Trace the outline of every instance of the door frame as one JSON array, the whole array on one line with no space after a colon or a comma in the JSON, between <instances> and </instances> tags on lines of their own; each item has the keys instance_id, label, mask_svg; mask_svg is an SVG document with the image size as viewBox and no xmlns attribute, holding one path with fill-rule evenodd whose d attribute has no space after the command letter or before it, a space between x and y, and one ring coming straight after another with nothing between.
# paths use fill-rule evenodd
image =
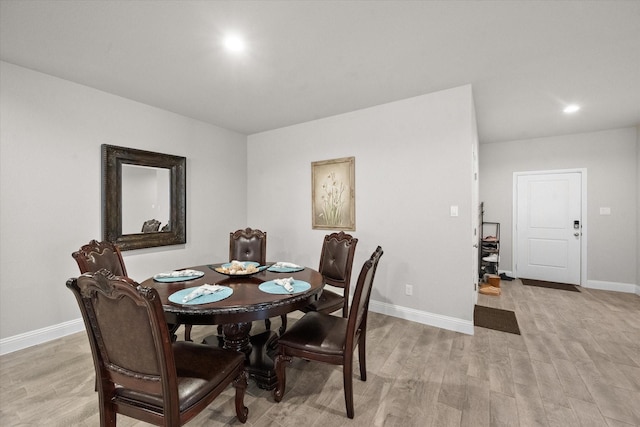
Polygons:
<instances>
[{"instance_id":1,"label":"door frame","mask_svg":"<svg viewBox=\"0 0 640 427\"><path fill-rule=\"evenodd\" d=\"M517 247L518 249L517 218L517 195L517 184L519 176L571 173L579 173L581 176L581 222L582 226L580 262L580 286L585 286L587 282L587 238L588 234L587 207L587 168L577 168L573 169L565 169L515 172L513 174L512 207L512 267L515 277L518 277L517 266L518 256Z\"/></svg>"}]
</instances>

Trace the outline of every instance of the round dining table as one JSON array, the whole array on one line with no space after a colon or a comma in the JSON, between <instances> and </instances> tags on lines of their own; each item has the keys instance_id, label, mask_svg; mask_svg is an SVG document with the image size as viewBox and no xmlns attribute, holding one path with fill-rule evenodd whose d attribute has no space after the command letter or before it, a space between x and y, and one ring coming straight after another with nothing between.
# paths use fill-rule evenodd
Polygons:
<instances>
[{"instance_id":1,"label":"round dining table","mask_svg":"<svg viewBox=\"0 0 640 427\"><path fill-rule=\"evenodd\" d=\"M222 325L222 337L213 335L205 339L205 343L244 352L247 357L247 371L250 377L254 379L259 387L265 389L273 389L277 385L277 381L273 364L273 358L277 345L277 334L269 330L252 336L251 331L252 322L277 317L303 308L320 297L324 284L322 276L317 270L306 267L299 271L272 272L263 267L263 271L250 275L226 275L216 271L222 264L218 263L191 267L182 270L193 270L204 273L201 277L189 280L178 277L177 280L150 278L141 283L142 286L151 287L157 290L162 302L167 322L176 326L188 324L193 325ZM232 289L232 294L218 301L202 303L196 299L184 304L176 300L175 295L187 293L186 289L199 287L204 284L219 285ZM308 289L299 292L267 293L259 287L262 283L290 277L309 284Z\"/></svg>"}]
</instances>

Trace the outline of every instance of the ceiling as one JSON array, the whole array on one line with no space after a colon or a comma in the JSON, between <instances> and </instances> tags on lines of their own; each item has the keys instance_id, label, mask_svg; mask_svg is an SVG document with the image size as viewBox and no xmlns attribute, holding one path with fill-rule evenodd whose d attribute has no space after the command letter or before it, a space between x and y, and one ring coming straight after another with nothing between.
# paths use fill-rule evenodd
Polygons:
<instances>
[{"instance_id":1,"label":"ceiling","mask_svg":"<svg viewBox=\"0 0 640 427\"><path fill-rule=\"evenodd\" d=\"M467 84L472 84L480 141L486 143L576 133L640 125L640 1L326 1L130 1L0 0L0 56L2 60L246 134L261 132ZM242 54L232 55L221 47L221 37L230 30L243 35L249 48ZM560 112L567 103L579 103L583 108L572 116Z\"/></svg>"}]
</instances>

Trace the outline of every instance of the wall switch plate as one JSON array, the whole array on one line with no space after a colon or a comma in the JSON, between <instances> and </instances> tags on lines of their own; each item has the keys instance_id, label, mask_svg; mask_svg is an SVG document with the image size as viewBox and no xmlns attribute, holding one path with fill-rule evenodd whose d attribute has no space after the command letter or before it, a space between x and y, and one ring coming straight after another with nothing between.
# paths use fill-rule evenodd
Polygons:
<instances>
[{"instance_id":1,"label":"wall switch plate","mask_svg":"<svg viewBox=\"0 0 640 427\"><path fill-rule=\"evenodd\" d=\"M600 207L600 215L610 215L611 213L611 208L609 207Z\"/></svg>"},{"instance_id":2,"label":"wall switch plate","mask_svg":"<svg viewBox=\"0 0 640 427\"><path fill-rule=\"evenodd\" d=\"M405 287L405 294L409 296L413 295L413 289L412 285L406 284Z\"/></svg>"},{"instance_id":3,"label":"wall switch plate","mask_svg":"<svg viewBox=\"0 0 640 427\"><path fill-rule=\"evenodd\" d=\"M450 208L450 216L453 217L457 217L459 213L458 212L458 206L456 205L451 205Z\"/></svg>"}]
</instances>

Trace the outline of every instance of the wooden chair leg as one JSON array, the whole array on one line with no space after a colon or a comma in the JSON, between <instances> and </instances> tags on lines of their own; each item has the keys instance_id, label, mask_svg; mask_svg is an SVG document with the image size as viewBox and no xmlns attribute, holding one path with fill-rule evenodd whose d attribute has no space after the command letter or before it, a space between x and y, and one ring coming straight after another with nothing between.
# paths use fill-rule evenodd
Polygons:
<instances>
[{"instance_id":1,"label":"wooden chair leg","mask_svg":"<svg viewBox=\"0 0 640 427\"><path fill-rule=\"evenodd\" d=\"M173 323L169 323L167 324L169 331L169 332L171 339L172 343L173 342L177 341L177 337L176 332L179 327L180 327L180 323L172 324Z\"/></svg>"},{"instance_id":2,"label":"wooden chair leg","mask_svg":"<svg viewBox=\"0 0 640 427\"><path fill-rule=\"evenodd\" d=\"M234 380L233 385L236 389L235 396L235 405L236 413L237 417L240 422L245 423L247 419L248 415L248 408L244 404L244 397L248 384L246 371L243 370L241 374Z\"/></svg>"},{"instance_id":3,"label":"wooden chair leg","mask_svg":"<svg viewBox=\"0 0 640 427\"><path fill-rule=\"evenodd\" d=\"M366 381L366 339L365 337L366 331L362 331L362 332L359 338L358 348L359 354L359 358L360 376L362 381Z\"/></svg>"},{"instance_id":4,"label":"wooden chair leg","mask_svg":"<svg viewBox=\"0 0 640 427\"><path fill-rule=\"evenodd\" d=\"M265 319L265 326L266 330L270 330L271 326L271 322L270 319Z\"/></svg>"},{"instance_id":5,"label":"wooden chair leg","mask_svg":"<svg viewBox=\"0 0 640 427\"><path fill-rule=\"evenodd\" d=\"M285 369L287 363L291 362L292 358L289 356L278 354L275 359L274 368L276 372L277 381L277 385L273 392L273 397L276 402L280 402L282 399L285 391L286 385L286 380Z\"/></svg>"},{"instance_id":6,"label":"wooden chair leg","mask_svg":"<svg viewBox=\"0 0 640 427\"><path fill-rule=\"evenodd\" d=\"M106 403L101 401L100 420L100 427L116 427L116 413L111 403L111 402Z\"/></svg>"},{"instance_id":7,"label":"wooden chair leg","mask_svg":"<svg viewBox=\"0 0 640 427\"><path fill-rule=\"evenodd\" d=\"M184 337L185 335L185 341L192 341L191 336L192 325L188 324L185 324L185 332Z\"/></svg>"},{"instance_id":8,"label":"wooden chair leg","mask_svg":"<svg viewBox=\"0 0 640 427\"><path fill-rule=\"evenodd\" d=\"M345 360L345 364L343 368L343 381L345 400L347 414L348 418L353 419L354 417L353 387L352 368L353 361L350 357L349 360Z\"/></svg>"}]
</instances>

